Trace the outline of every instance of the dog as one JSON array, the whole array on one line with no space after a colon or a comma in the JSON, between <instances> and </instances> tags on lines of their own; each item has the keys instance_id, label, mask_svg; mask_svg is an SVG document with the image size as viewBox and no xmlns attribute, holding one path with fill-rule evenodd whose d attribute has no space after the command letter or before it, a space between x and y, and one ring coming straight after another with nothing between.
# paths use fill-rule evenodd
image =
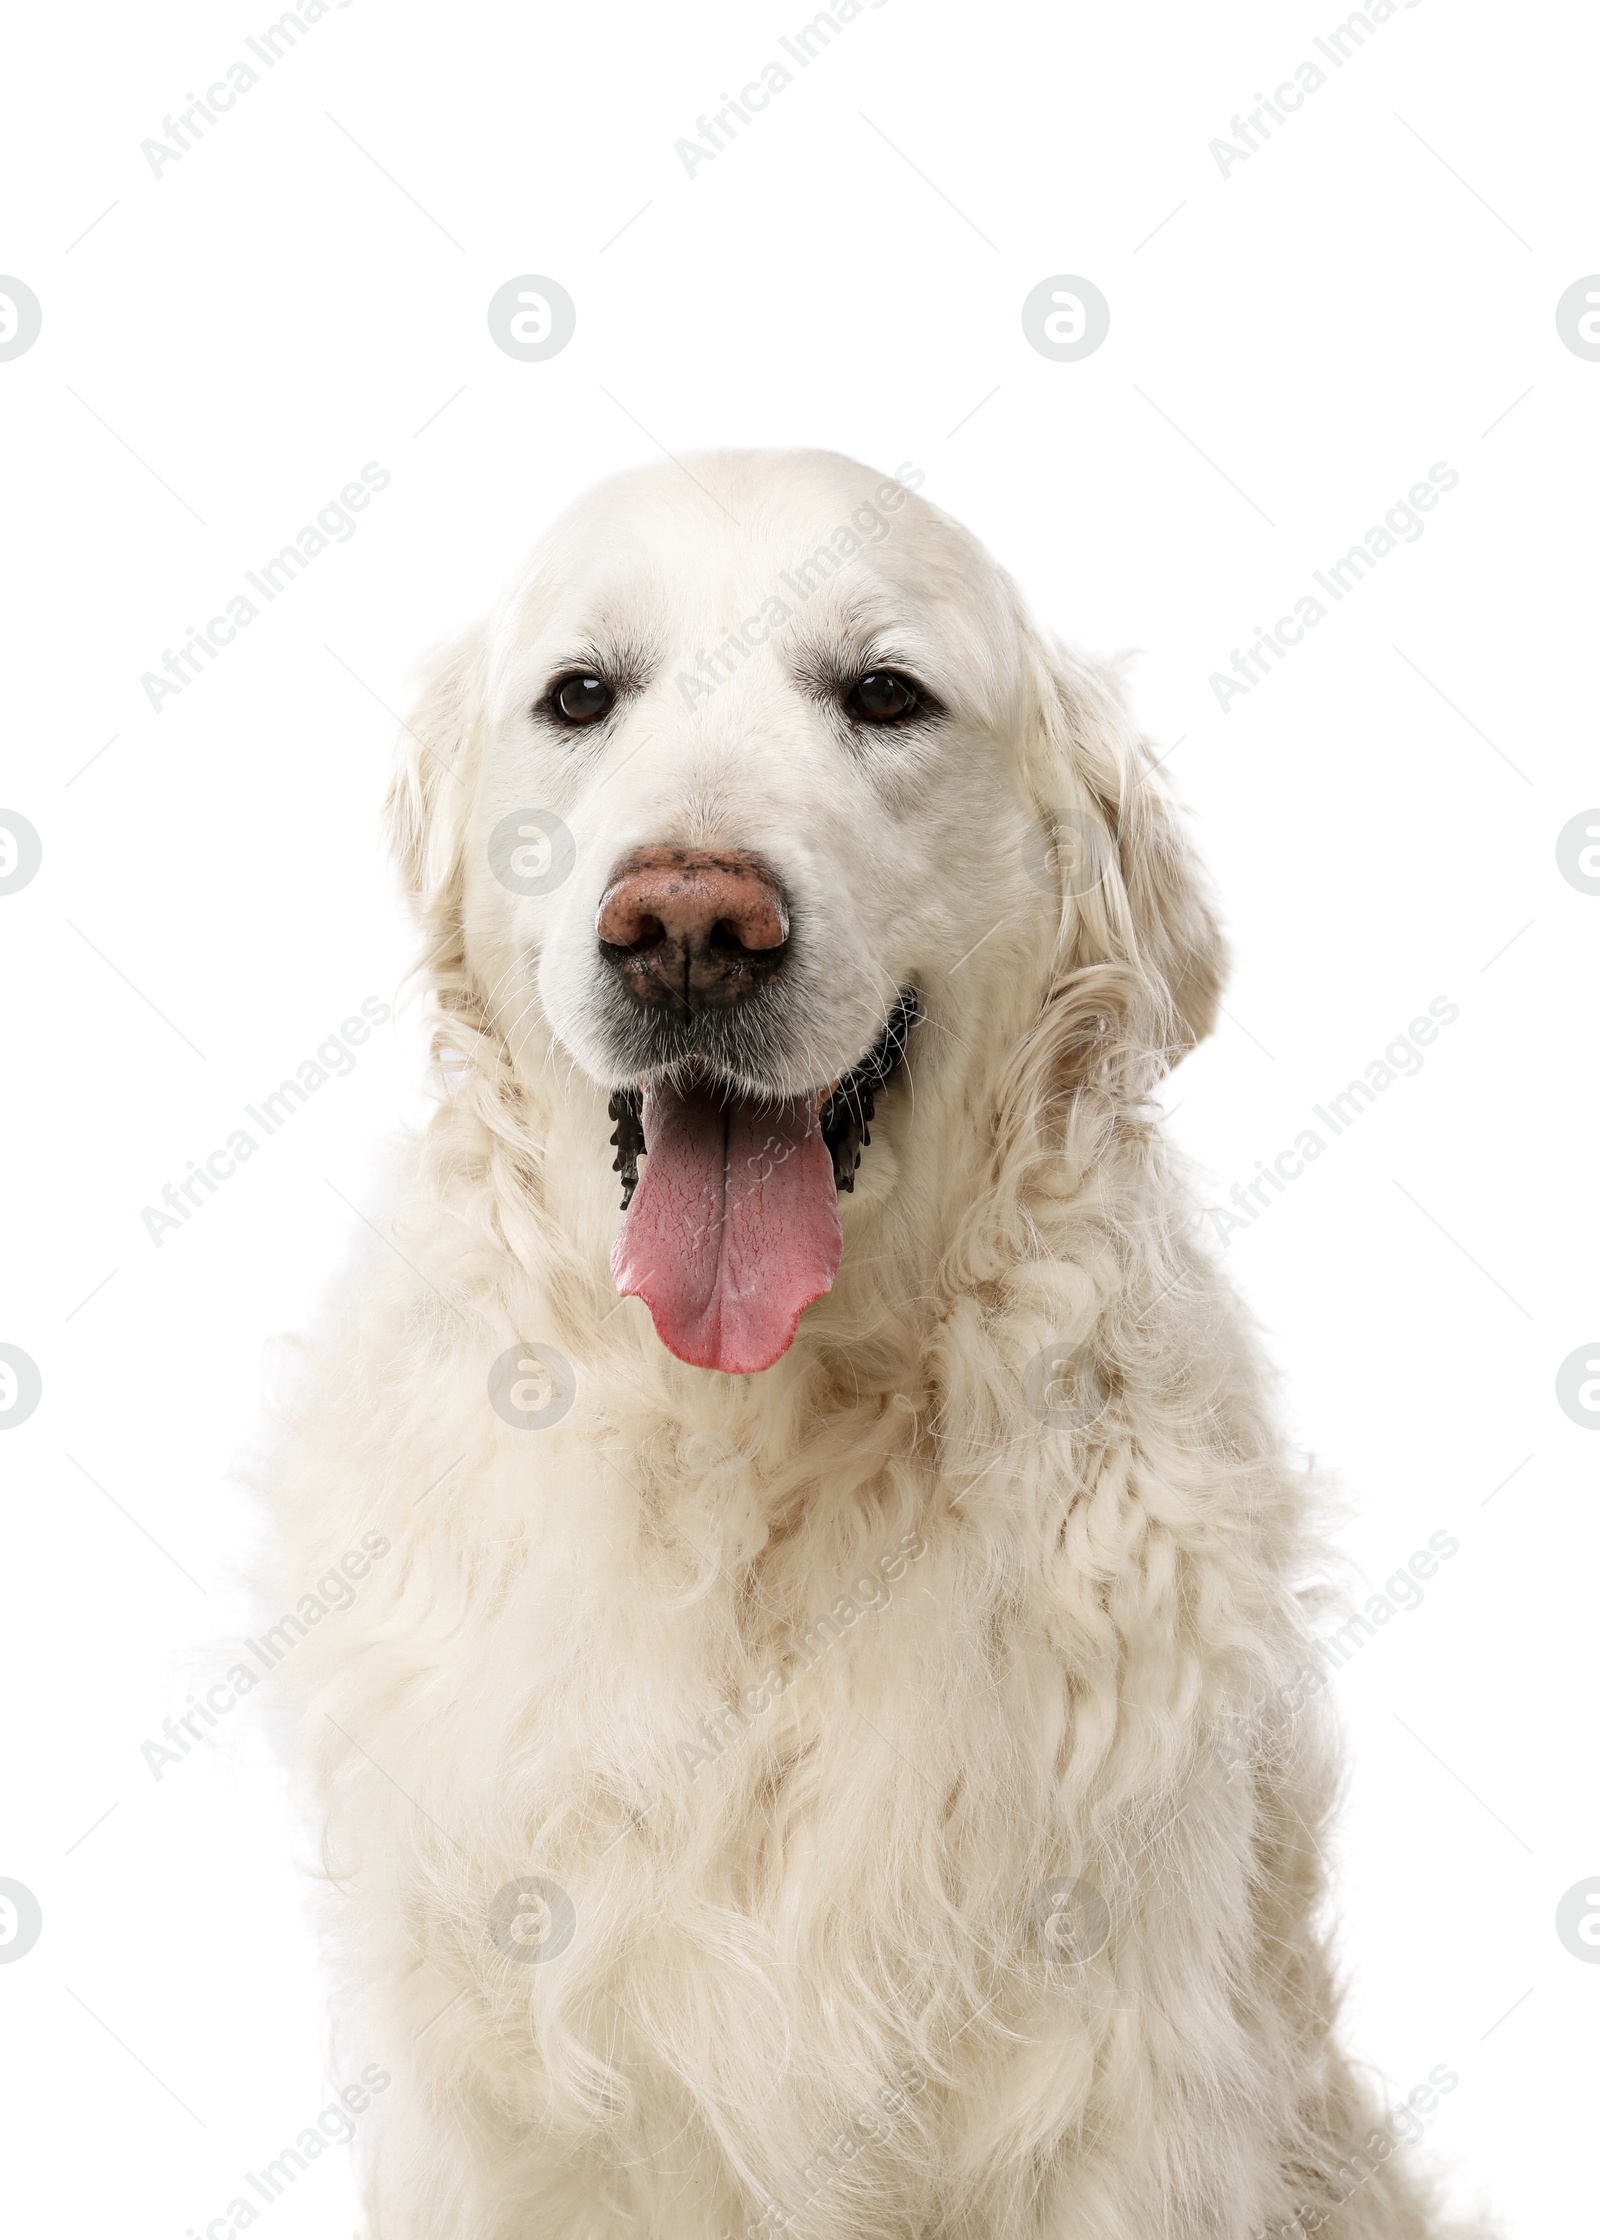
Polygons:
<instances>
[{"instance_id":1,"label":"dog","mask_svg":"<svg viewBox=\"0 0 1600 2240\"><path fill-rule=\"evenodd\" d=\"M1453 2071L1388 2109L1339 2048L1318 1845L1337 1770L1307 1651L1318 1551L1307 1475L1285 1446L1253 1327L1209 1258L1153 1099L1165 1074L1212 1027L1225 965L1216 907L1112 669L1055 643L975 539L898 477L822 452L699 455L611 479L551 527L496 612L435 659L404 728L388 826L421 931L439 1099L283 1399L263 1475L274 1535L261 1593L275 1612L341 1570L356 1591L283 1660L281 1706L320 1829L340 2068L391 2079L359 2124L372 2240L1278 2240L1418 2240L1446 2229L1406 2146Z\"/></svg>"}]
</instances>

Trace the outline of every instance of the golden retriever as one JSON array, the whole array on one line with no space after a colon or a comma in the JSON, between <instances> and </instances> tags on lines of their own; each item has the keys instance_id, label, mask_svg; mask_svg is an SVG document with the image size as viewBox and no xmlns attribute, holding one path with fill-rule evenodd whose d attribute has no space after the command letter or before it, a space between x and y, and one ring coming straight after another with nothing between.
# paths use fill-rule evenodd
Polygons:
<instances>
[{"instance_id":1,"label":"golden retriever","mask_svg":"<svg viewBox=\"0 0 1600 2240\"><path fill-rule=\"evenodd\" d=\"M612 479L553 526L496 612L436 660L407 724L390 805L393 842L425 936L439 1099L289 1404L266 1472L278 1553L262 1591L273 1614L354 1555L360 1587L338 1618L300 1628L281 1673L323 1832L342 2066L378 2063L395 2079L362 2128L374 2240L1217 2240L1400 2240L1441 2230L1408 2144L1453 2071L1386 2108L1336 2043L1317 1838L1334 1777L1321 1714L1304 1685L1308 1490L1274 1419L1252 1329L1200 1242L1151 1094L1212 1022L1224 960L1212 902L1111 673L1049 639L975 539L901 481L828 453L702 455Z\"/></svg>"}]
</instances>

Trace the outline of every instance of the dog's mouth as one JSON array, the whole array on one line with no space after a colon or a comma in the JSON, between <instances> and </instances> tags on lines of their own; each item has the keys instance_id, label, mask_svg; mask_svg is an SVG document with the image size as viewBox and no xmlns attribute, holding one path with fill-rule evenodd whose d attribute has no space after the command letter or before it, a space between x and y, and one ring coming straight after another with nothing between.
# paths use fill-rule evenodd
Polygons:
<instances>
[{"instance_id":1,"label":"dog's mouth","mask_svg":"<svg viewBox=\"0 0 1600 2240\"><path fill-rule=\"evenodd\" d=\"M853 1189L879 1092L901 1066L920 1009L914 989L901 992L870 1052L832 1086L789 1100L751 1098L713 1080L681 1086L663 1079L612 1094L610 1107L626 1219L612 1249L611 1267L620 1294L645 1299L658 1336L673 1354L695 1366L748 1375L769 1367L790 1347L803 1309L832 1288L843 1250L837 1193Z\"/></svg>"}]
</instances>

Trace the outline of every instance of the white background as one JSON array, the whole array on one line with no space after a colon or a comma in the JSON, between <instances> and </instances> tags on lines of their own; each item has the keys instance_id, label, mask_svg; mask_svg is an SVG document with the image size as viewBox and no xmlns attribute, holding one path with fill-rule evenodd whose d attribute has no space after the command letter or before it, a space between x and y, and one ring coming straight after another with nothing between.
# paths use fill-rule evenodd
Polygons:
<instances>
[{"instance_id":1,"label":"white background","mask_svg":"<svg viewBox=\"0 0 1600 2240\"><path fill-rule=\"evenodd\" d=\"M1293 1424L1346 1496L1340 1544L1375 1586L1440 1529L1461 1547L1339 1679L1355 1764L1335 1864L1352 2039L1401 2095L1443 2061L1460 2074L1424 2145L1525 2239L1566 2228L1592 2196L1593 2041L1600 1978L1557 1941L1556 1901L1599 1865L1590 1684L1598 1439L1556 1406L1557 1366L1596 1335L1592 1064L1599 903L1560 876L1556 834L1598 799L1592 687L1598 364L1562 346L1555 301L1600 262L1593 170L1597 27L1590 11L1421 3L1399 11L1226 178L1208 146L1341 20L1313 4L1044 11L892 1L863 15L692 180L674 145L807 19L803 9L352 5L333 12L157 178L140 148L274 16L219 4L21 13L7 36L1 261L44 305L41 339L0 369L8 706L1 800L42 834L43 870L0 906L9 1077L0 1335L39 1363L45 1398L1 1443L6 1689L0 1868L40 1897L44 1936L0 1977L0 2088L18 2227L177 2239L204 2226L328 2101L300 1835L260 1743L222 1740L153 1781L139 1747L216 1667L251 1511L231 1473L256 1423L266 1341L306 1322L423 1071L411 1009L157 1249L140 1214L371 994L394 1001L411 947L377 843L377 813L407 672L425 646L484 606L549 517L598 475L666 448L801 442L925 470L927 494L977 530L1054 624L1093 647L1142 647L1135 690L1226 901L1236 961L1221 1033L1171 1083L1174 1129L1222 1201L1439 995L1461 1014L1405 1078L1226 1249L1283 1368ZM154 712L139 681L371 460L393 477L358 522L188 688ZM1440 460L1460 484L1266 681L1222 711L1207 680ZM1090 276L1112 305L1109 340L1075 365L1031 350L1018 317L1029 288L1059 272ZM572 345L531 366L494 348L484 310L504 280L553 274L579 307ZM353 2194L336 2152L263 2216L274 2235L348 2235Z\"/></svg>"}]
</instances>

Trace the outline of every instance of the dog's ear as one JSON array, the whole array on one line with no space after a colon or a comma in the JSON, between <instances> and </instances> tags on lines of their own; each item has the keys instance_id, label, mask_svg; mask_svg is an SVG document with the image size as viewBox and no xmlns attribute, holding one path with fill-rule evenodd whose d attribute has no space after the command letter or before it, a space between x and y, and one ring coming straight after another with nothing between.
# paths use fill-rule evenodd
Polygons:
<instances>
[{"instance_id":1,"label":"dog's ear","mask_svg":"<svg viewBox=\"0 0 1600 2240\"><path fill-rule=\"evenodd\" d=\"M1172 1064L1212 1030L1226 970L1226 950L1210 886L1157 774L1154 757L1130 717L1115 672L1037 638L1042 702L1041 745L1033 777L1063 892L1064 969L1089 975L1113 1000L1123 1043L1156 1051Z\"/></svg>"},{"instance_id":2,"label":"dog's ear","mask_svg":"<svg viewBox=\"0 0 1600 2240\"><path fill-rule=\"evenodd\" d=\"M390 845L415 910L432 937L436 954L460 943L463 900L463 855L469 810L478 761L485 695L486 640L482 628L475 628L438 651L424 666L414 700L400 735L398 761L384 808Z\"/></svg>"}]
</instances>

